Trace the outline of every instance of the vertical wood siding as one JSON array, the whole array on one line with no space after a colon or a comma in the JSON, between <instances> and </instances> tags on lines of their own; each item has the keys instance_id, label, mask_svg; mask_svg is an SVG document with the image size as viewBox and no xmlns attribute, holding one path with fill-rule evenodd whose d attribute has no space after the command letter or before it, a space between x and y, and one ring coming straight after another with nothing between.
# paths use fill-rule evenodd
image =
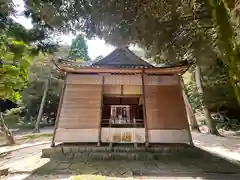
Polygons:
<instances>
[{"instance_id":1,"label":"vertical wood siding","mask_svg":"<svg viewBox=\"0 0 240 180\"><path fill-rule=\"evenodd\" d=\"M154 129L187 129L188 127L188 123L186 114L185 109L185 107L181 92L181 89L179 85L171 86L154 86L146 85L145 87L146 99L146 108L148 127L149 130Z\"/></svg>"},{"instance_id":2,"label":"vertical wood siding","mask_svg":"<svg viewBox=\"0 0 240 180\"><path fill-rule=\"evenodd\" d=\"M142 85L141 78L141 76L139 75L105 75L104 78L105 79L104 84L109 85Z\"/></svg>"},{"instance_id":3,"label":"vertical wood siding","mask_svg":"<svg viewBox=\"0 0 240 180\"><path fill-rule=\"evenodd\" d=\"M83 75L73 74L69 74L67 75L66 84L89 84L87 85L91 84L94 85L98 84L102 84L102 76L96 75Z\"/></svg>"},{"instance_id":4,"label":"vertical wood siding","mask_svg":"<svg viewBox=\"0 0 240 180\"><path fill-rule=\"evenodd\" d=\"M80 129L91 129L98 128L99 123L100 119L101 95L101 90L102 86L100 85L95 85L73 84L67 84L65 89L65 93L64 97L61 111L59 124L58 128Z\"/></svg>"}]
</instances>

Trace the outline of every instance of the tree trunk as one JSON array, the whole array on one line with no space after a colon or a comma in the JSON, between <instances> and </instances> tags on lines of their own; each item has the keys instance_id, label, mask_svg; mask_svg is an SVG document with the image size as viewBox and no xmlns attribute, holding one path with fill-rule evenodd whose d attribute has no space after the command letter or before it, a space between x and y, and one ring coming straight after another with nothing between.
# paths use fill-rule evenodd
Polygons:
<instances>
[{"instance_id":1,"label":"tree trunk","mask_svg":"<svg viewBox=\"0 0 240 180\"><path fill-rule=\"evenodd\" d=\"M195 77L197 89L199 94L200 94L201 98L201 102L203 111L207 125L209 129L209 133L217 135L219 135L218 131L217 130L216 125L213 119L212 118L207 106L204 101L204 94L202 82L201 75L201 70L199 66L196 66Z\"/></svg>"},{"instance_id":2,"label":"tree trunk","mask_svg":"<svg viewBox=\"0 0 240 180\"><path fill-rule=\"evenodd\" d=\"M234 48L236 47L236 41L234 30L234 26L233 26L229 17L229 13L227 8L225 7L227 6L232 11L234 7L234 1L225 1L228 3L224 3L226 2L222 0L221 1L217 0L212 0L210 1L209 1L212 8L212 15L216 22L217 28L219 35L221 41L220 52L222 52L222 58L223 62L227 68L228 70L229 78L231 83L238 102L240 105L240 86L239 88L240 80L239 60L240 61L238 54L238 48Z\"/></svg>"},{"instance_id":3,"label":"tree trunk","mask_svg":"<svg viewBox=\"0 0 240 180\"><path fill-rule=\"evenodd\" d=\"M1 111L0 113L0 127L2 132L3 132L6 142L7 145L14 145L15 143L15 141L12 134L9 130L7 126L5 124L4 119Z\"/></svg>"},{"instance_id":4,"label":"tree trunk","mask_svg":"<svg viewBox=\"0 0 240 180\"><path fill-rule=\"evenodd\" d=\"M37 119L35 125L34 131L32 132L40 132L40 127L39 129L40 121L41 121L44 107L47 94L49 86L49 80L46 80L44 92L41 103Z\"/></svg>"},{"instance_id":5,"label":"tree trunk","mask_svg":"<svg viewBox=\"0 0 240 180\"><path fill-rule=\"evenodd\" d=\"M182 77L180 81L182 87L182 91L183 97L185 104L187 112L187 114L189 118L190 122L189 123L192 131L193 130L198 130L196 131L200 132L198 124L193 110L189 101L189 99L187 95L186 90L184 87L184 83Z\"/></svg>"}]
</instances>

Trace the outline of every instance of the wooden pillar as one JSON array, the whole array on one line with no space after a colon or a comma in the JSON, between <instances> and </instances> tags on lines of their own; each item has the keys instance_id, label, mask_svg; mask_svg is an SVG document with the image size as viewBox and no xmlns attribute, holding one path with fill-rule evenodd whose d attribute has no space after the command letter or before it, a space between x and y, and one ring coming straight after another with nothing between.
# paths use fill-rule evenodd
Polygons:
<instances>
[{"instance_id":1,"label":"wooden pillar","mask_svg":"<svg viewBox=\"0 0 240 180\"><path fill-rule=\"evenodd\" d=\"M188 125L187 129L189 137L189 143L192 147L194 145L193 143L191 131L190 127L193 126L193 127L195 126L196 128L196 125L198 130L198 126L197 121L192 109L188 98L185 91L184 86L183 80L181 76L180 78L180 84L182 91L182 95L184 102L187 115L189 117L190 123L188 120Z\"/></svg>"},{"instance_id":2,"label":"wooden pillar","mask_svg":"<svg viewBox=\"0 0 240 180\"><path fill-rule=\"evenodd\" d=\"M121 96L123 96L123 92L124 88L123 90L123 85L121 85Z\"/></svg>"},{"instance_id":3,"label":"wooden pillar","mask_svg":"<svg viewBox=\"0 0 240 180\"><path fill-rule=\"evenodd\" d=\"M145 90L144 75L145 77L144 73L144 69L143 68L142 77L142 87L143 103L143 113L144 119L145 135L145 139L146 143L145 141L145 146L148 147L149 145L148 130L147 118L146 109L146 105L145 94Z\"/></svg>"},{"instance_id":4,"label":"wooden pillar","mask_svg":"<svg viewBox=\"0 0 240 180\"><path fill-rule=\"evenodd\" d=\"M55 141L56 131L58 127L60 116L61 111L63 102L64 95L65 93L66 83L67 73L64 78L64 84L63 84L60 97L59 102L57 114L56 120L55 122L53 135L52 140L51 147L55 147Z\"/></svg>"},{"instance_id":5,"label":"wooden pillar","mask_svg":"<svg viewBox=\"0 0 240 180\"><path fill-rule=\"evenodd\" d=\"M184 83L182 77L180 77L180 83L182 90L182 94L186 108L186 111L189 118L189 124L192 129L198 129L198 124L194 113L188 98L186 91L184 87Z\"/></svg>"},{"instance_id":6,"label":"wooden pillar","mask_svg":"<svg viewBox=\"0 0 240 180\"><path fill-rule=\"evenodd\" d=\"M128 106L126 109L127 117L127 123L131 123L131 117L130 112L131 108Z\"/></svg>"},{"instance_id":7,"label":"wooden pillar","mask_svg":"<svg viewBox=\"0 0 240 180\"><path fill-rule=\"evenodd\" d=\"M113 136L113 135L111 132L110 135L112 137L108 138L110 139L109 147L110 151L112 150ZM112 115L109 120L109 128L112 133L112 128L111 130L112 124L112 117L111 119ZM112 113L112 107L111 109L111 115ZM115 120L114 119L114 121L115 121Z\"/></svg>"},{"instance_id":8,"label":"wooden pillar","mask_svg":"<svg viewBox=\"0 0 240 180\"><path fill-rule=\"evenodd\" d=\"M101 93L101 97L100 102L101 100L100 104L101 102L100 107L100 117L99 126L98 141L97 146L100 146L101 142L101 132L102 128L101 127L102 119L102 115L103 111L102 113L103 109L103 96L104 82L104 74L102 77L102 82Z\"/></svg>"},{"instance_id":9,"label":"wooden pillar","mask_svg":"<svg viewBox=\"0 0 240 180\"><path fill-rule=\"evenodd\" d=\"M136 137L136 132L135 130L134 133L134 141L135 139L134 146L136 148L138 148L138 143L137 145L136 139L137 135ZM136 120L134 116L133 123L134 121L134 127L136 131L137 125L136 124Z\"/></svg>"}]
</instances>

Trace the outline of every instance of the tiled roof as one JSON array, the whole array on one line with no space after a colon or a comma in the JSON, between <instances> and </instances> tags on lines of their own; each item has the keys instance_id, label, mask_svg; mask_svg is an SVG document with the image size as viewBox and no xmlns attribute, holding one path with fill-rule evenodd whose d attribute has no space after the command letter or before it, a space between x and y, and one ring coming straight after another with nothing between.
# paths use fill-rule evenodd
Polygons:
<instances>
[{"instance_id":1,"label":"tiled roof","mask_svg":"<svg viewBox=\"0 0 240 180\"><path fill-rule=\"evenodd\" d=\"M92 63L91 66L116 67L132 67L130 68L139 67L155 67L137 56L131 51L127 48L125 47L123 48L118 48L116 49L111 53L105 57L104 58Z\"/></svg>"},{"instance_id":2,"label":"tiled roof","mask_svg":"<svg viewBox=\"0 0 240 180\"><path fill-rule=\"evenodd\" d=\"M55 65L61 70L66 71L64 72L79 73L104 72L108 72L115 73L113 72L122 73L140 73L144 71L144 72L152 74L156 73L159 74L176 74L181 72L185 72L191 64L186 61L183 61L176 64L162 64L160 67L159 64L154 66L154 65L148 63L137 56L127 48L118 48L104 58L93 62L89 61L84 63L81 63L73 61L61 59L54 61Z\"/></svg>"},{"instance_id":3,"label":"tiled roof","mask_svg":"<svg viewBox=\"0 0 240 180\"><path fill-rule=\"evenodd\" d=\"M73 61L61 59L56 60L58 61L57 64L63 64L68 65L73 67L82 68L100 68L104 67L119 68L154 68L154 67L152 64L151 66L137 65L126 64L122 65L123 64L117 64L109 66L104 65L100 65L88 63L81 63Z\"/></svg>"}]
</instances>

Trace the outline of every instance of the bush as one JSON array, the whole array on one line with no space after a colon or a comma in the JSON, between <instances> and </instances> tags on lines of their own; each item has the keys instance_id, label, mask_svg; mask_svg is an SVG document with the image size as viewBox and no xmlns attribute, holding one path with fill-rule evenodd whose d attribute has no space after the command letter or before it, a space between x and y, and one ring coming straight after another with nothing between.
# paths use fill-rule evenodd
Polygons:
<instances>
[{"instance_id":1,"label":"bush","mask_svg":"<svg viewBox=\"0 0 240 180\"><path fill-rule=\"evenodd\" d=\"M4 113L4 120L6 124L8 127L14 129L12 128L17 128L17 127L19 123L22 119L21 115L20 117L21 113L26 109L24 107L20 107L18 108L14 108L10 110L6 111L6 113Z\"/></svg>"}]
</instances>

